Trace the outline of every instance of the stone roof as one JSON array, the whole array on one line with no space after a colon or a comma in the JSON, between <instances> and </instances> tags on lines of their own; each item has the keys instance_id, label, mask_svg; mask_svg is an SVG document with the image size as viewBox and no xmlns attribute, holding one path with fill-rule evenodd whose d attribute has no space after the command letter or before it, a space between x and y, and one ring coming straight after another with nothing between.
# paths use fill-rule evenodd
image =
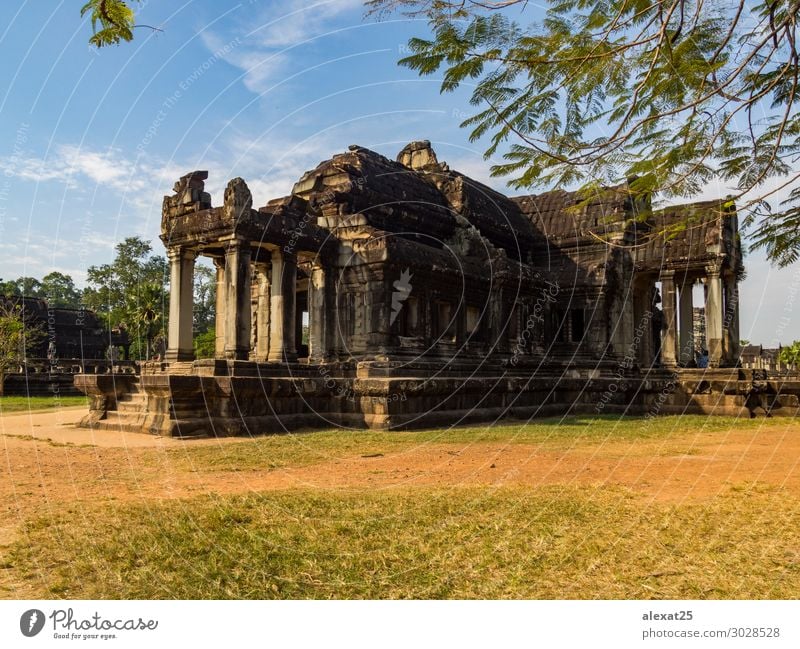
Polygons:
<instances>
[{"instance_id":1,"label":"stone roof","mask_svg":"<svg viewBox=\"0 0 800 649\"><path fill-rule=\"evenodd\" d=\"M354 214L362 216L370 226L391 232L427 235L422 241L433 245L436 241L443 242L455 235L459 216L464 218L495 246L504 249L511 257L522 258L536 240L535 230L521 213L516 203L502 194L449 168L447 164L439 162L428 141L411 142L399 153L397 161L392 161L378 153L356 145L351 146L348 152L334 156L303 175L293 188L293 194L306 198L311 206L321 212L320 226L332 228L351 225L358 221L347 217Z\"/></svg>"},{"instance_id":2,"label":"stone roof","mask_svg":"<svg viewBox=\"0 0 800 649\"><path fill-rule=\"evenodd\" d=\"M724 257L729 268L738 273L742 272L741 248L737 233L738 227L735 205L727 200L712 200L667 207L653 212L648 221L652 233L647 243L637 253L637 262L641 267L656 268L666 264L689 267L701 265Z\"/></svg>"},{"instance_id":3,"label":"stone roof","mask_svg":"<svg viewBox=\"0 0 800 649\"><path fill-rule=\"evenodd\" d=\"M361 216L369 225L390 232L409 232L423 234L436 239L444 240L452 235L456 226L456 219L440 192L418 174L401 164L360 146L351 145L348 152L333 156L302 176L292 189L292 194L307 199L312 210L318 210L322 217L318 224L329 229L356 224L360 220L347 217L352 215Z\"/></svg>"},{"instance_id":4,"label":"stone roof","mask_svg":"<svg viewBox=\"0 0 800 649\"><path fill-rule=\"evenodd\" d=\"M591 194L576 191L554 190L535 195L519 196L512 199L541 234L549 239L566 239L586 237L589 232L599 235L620 231L627 220L632 219L634 215L631 205L631 197L626 184L617 186L600 188Z\"/></svg>"}]
</instances>

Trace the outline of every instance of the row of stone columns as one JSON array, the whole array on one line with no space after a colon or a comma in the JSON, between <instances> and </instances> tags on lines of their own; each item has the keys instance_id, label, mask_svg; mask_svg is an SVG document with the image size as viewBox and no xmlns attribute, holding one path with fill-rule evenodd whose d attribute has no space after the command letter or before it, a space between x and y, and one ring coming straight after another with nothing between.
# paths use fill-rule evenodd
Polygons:
<instances>
[{"instance_id":1,"label":"row of stone columns","mask_svg":"<svg viewBox=\"0 0 800 649\"><path fill-rule=\"evenodd\" d=\"M706 344L710 367L736 364L739 347L739 317L738 286L735 276L731 275L725 278L724 285L720 266L714 265L706 268L705 293ZM680 287L680 319L679 326L676 300L677 290L675 279L675 271L667 270L660 275L664 324L661 352L663 364L667 366L691 365L694 357L694 334L692 289L696 280L686 278Z\"/></svg>"},{"instance_id":2,"label":"row of stone columns","mask_svg":"<svg viewBox=\"0 0 800 649\"><path fill-rule=\"evenodd\" d=\"M253 252L249 242L233 238L224 242L225 258L214 260L216 271L216 306L215 356L219 358L280 362L291 362L297 359L297 320L296 305L297 259L294 254L280 248L272 250L269 262L253 261ZM194 264L197 254L194 250L176 247L168 251L170 266L170 312L167 361L190 360L194 358L192 325ZM309 355L312 361L319 362L327 358L331 348L330 339L334 331L330 321L330 277L321 264L315 261L309 280ZM251 278L254 274L256 283L257 301L255 313L251 313ZM258 335L254 350L251 343L252 316L254 317Z\"/></svg>"}]
</instances>

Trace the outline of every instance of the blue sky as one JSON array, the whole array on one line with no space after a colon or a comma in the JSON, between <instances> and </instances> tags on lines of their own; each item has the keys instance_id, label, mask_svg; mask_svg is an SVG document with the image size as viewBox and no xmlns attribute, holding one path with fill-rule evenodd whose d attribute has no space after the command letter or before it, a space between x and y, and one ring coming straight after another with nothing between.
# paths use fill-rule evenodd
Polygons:
<instances>
[{"instance_id":1,"label":"blue sky","mask_svg":"<svg viewBox=\"0 0 800 649\"><path fill-rule=\"evenodd\" d=\"M227 180L240 175L249 183L257 206L286 193L303 172L354 142L393 157L409 140L431 139L441 161L503 190L502 181L488 179L489 162L458 124L472 112L466 91L440 95L438 77L423 78L397 64L410 37L428 34L426 22L399 17L379 22L365 17L361 0L213 2L209 0L148 1L141 4L136 22L158 26L162 32L137 29L135 42L98 50L89 47L90 25L79 17L81 0L4 1L0 6L0 179L0 279L26 275L40 277L53 269L69 273L81 284L88 266L112 260L115 243L134 234L153 240L156 251L163 252L157 238L162 198L179 176L193 169L209 169L208 186L217 205ZM800 273L796 267L777 272L756 254L747 257L748 277L742 287L742 336L768 345L800 338L800 297ZM708 188L707 196L727 194L726 188Z\"/></svg>"}]
</instances>

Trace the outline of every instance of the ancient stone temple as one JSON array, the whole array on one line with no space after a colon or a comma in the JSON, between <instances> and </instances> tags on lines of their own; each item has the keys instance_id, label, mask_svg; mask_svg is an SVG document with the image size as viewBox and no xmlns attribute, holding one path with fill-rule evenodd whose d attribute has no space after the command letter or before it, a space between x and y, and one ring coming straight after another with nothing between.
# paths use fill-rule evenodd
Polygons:
<instances>
[{"instance_id":1,"label":"ancient stone temple","mask_svg":"<svg viewBox=\"0 0 800 649\"><path fill-rule=\"evenodd\" d=\"M238 177L227 184L222 205L214 208L205 190L206 172L196 171L181 178L164 201L161 235L170 261L169 343L164 362L141 364L138 376L80 376L75 383L93 397L92 413L83 423L170 435L232 435L332 426L395 428L581 412L737 412L744 407L746 378L738 368L739 310L737 283L744 272L734 205L723 200L652 211L649 197L634 194L627 185L579 194L560 190L512 199L447 167L425 141L406 145L395 161L356 145L302 175L290 194L256 209L246 183ZM192 333L193 268L199 255L211 259L217 271L216 358L194 360ZM704 308L708 370L696 370L693 309ZM797 397L782 392L771 401L776 410L796 411Z\"/></svg>"}]
</instances>

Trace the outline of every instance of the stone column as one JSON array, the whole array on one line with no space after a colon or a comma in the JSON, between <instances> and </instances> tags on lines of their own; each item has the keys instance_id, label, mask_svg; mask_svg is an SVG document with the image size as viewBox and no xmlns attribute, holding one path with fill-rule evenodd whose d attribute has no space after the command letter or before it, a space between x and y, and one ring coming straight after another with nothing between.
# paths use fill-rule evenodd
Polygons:
<instances>
[{"instance_id":1,"label":"stone column","mask_svg":"<svg viewBox=\"0 0 800 649\"><path fill-rule=\"evenodd\" d=\"M456 309L455 314L456 321L455 322L456 343L460 349L465 343L467 337L466 332L466 304L462 301L453 306ZM516 344L516 339L513 344Z\"/></svg>"},{"instance_id":2,"label":"stone column","mask_svg":"<svg viewBox=\"0 0 800 649\"><path fill-rule=\"evenodd\" d=\"M666 366L673 366L677 365L677 326L676 289L674 277L674 271L664 271L661 275L662 290L663 330L661 354L662 363Z\"/></svg>"},{"instance_id":3,"label":"stone column","mask_svg":"<svg viewBox=\"0 0 800 649\"><path fill-rule=\"evenodd\" d=\"M258 283L258 299L256 321L256 343L255 356L257 361L264 362L268 359L269 351L270 329L270 292L269 269L266 264L259 264L256 268L256 275Z\"/></svg>"},{"instance_id":4,"label":"stone column","mask_svg":"<svg viewBox=\"0 0 800 649\"><path fill-rule=\"evenodd\" d=\"M680 364L685 367L689 367L694 366L694 345L693 322L693 299L692 290L694 281L686 279L680 289L679 304L679 316L680 320L679 327L679 337L680 341L679 354Z\"/></svg>"},{"instance_id":5,"label":"stone column","mask_svg":"<svg viewBox=\"0 0 800 649\"><path fill-rule=\"evenodd\" d=\"M215 357L221 359L225 357L225 331L226 309L225 261L225 259L214 258L214 263L216 270L216 291L215 314Z\"/></svg>"},{"instance_id":6,"label":"stone column","mask_svg":"<svg viewBox=\"0 0 800 649\"><path fill-rule=\"evenodd\" d=\"M250 308L251 312L250 323L249 348L249 360L256 360L257 323L258 319L258 295L256 291L255 296L252 291L254 284L257 292L259 279L256 270L251 263L251 291ZM251 259L252 261L252 252Z\"/></svg>"},{"instance_id":7,"label":"stone column","mask_svg":"<svg viewBox=\"0 0 800 649\"><path fill-rule=\"evenodd\" d=\"M227 359L234 360L248 360L250 347L251 319L251 270L250 266L251 252L249 244L238 240L229 241L225 253L225 291L226 295L225 340L224 352Z\"/></svg>"},{"instance_id":8,"label":"stone column","mask_svg":"<svg viewBox=\"0 0 800 649\"><path fill-rule=\"evenodd\" d=\"M196 251L178 248L171 248L168 252L170 267L170 301L168 343L168 347L166 351L166 361L188 361L194 359L193 336L193 283L194 261L196 257Z\"/></svg>"},{"instance_id":9,"label":"stone column","mask_svg":"<svg viewBox=\"0 0 800 649\"><path fill-rule=\"evenodd\" d=\"M640 366L646 369L652 367L654 359L653 338L653 319L654 311L652 282L648 279L641 279L634 282L633 291L634 317L633 339L636 349L636 358Z\"/></svg>"},{"instance_id":10,"label":"stone column","mask_svg":"<svg viewBox=\"0 0 800 649\"><path fill-rule=\"evenodd\" d=\"M295 335L295 297L297 264L295 256L281 249L277 249L272 253L271 286L271 324L270 331L269 362L295 362L297 358Z\"/></svg>"},{"instance_id":11,"label":"stone column","mask_svg":"<svg viewBox=\"0 0 800 649\"><path fill-rule=\"evenodd\" d=\"M327 274L320 262L316 261L312 264L311 275L309 279L308 298L309 328L309 361L315 363L324 362L330 354L327 341L329 334L328 330L329 326L327 315L328 297Z\"/></svg>"},{"instance_id":12,"label":"stone column","mask_svg":"<svg viewBox=\"0 0 800 649\"><path fill-rule=\"evenodd\" d=\"M494 345L494 351L498 353L507 353L510 348L508 337L511 324L509 320L509 311L505 308L504 301L504 292L500 286L495 286L490 296L489 314L490 332L490 348Z\"/></svg>"},{"instance_id":13,"label":"stone column","mask_svg":"<svg viewBox=\"0 0 800 649\"><path fill-rule=\"evenodd\" d=\"M725 281L725 317L723 325L723 335L725 339L728 363L734 366L738 363L740 351L740 330L739 317L740 311L738 287L738 283L734 275L729 275Z\"/></svg>"},{"instance_id":14,"label":"stone column","mask_svg":"<svg viewBox=\"0 0 800 649\"><path fill-rule=\"evenodd\" d=\"M723 344L722 323L723 315L722 292L722 282L719 267L715 265L707 268L705 313L706 319L706 341L709 359L709 367L719 367L723 360Z\"/></svg>"}]
</instances>

